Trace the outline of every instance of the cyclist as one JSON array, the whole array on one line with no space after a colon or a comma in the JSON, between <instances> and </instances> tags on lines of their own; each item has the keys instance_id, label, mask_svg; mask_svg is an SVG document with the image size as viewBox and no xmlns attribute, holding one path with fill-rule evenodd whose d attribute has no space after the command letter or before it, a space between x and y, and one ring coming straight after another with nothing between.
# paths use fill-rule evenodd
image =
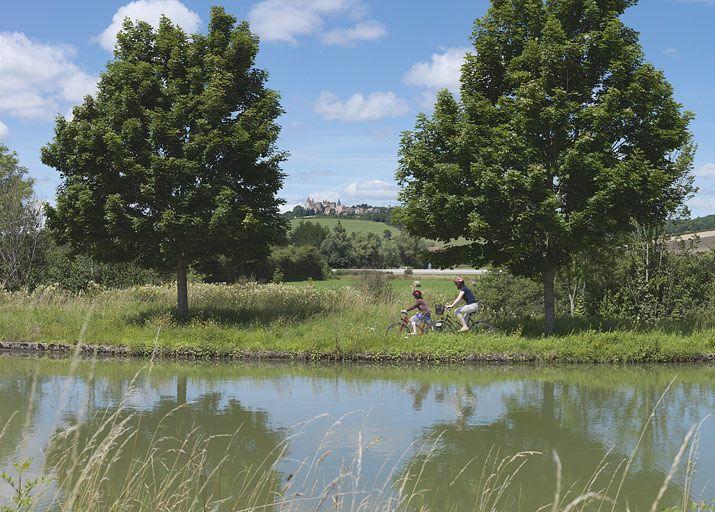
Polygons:
<instances>
[{"instance_id":1,"label":"cyclist","mask_svg":"<svg viewBox=\"0 0 715 512\"><path fill-rule=\"evenodd\" d=\"M405 315L411 311L416 310L419 312L410 318L410 322L413 336L418 334L418 327L423 329L431 323L431 313L428 304L423 298L422 290L414 289L412 294L416 302L410 307L400 312Z\"/></svg>"},{"instance_id":2,"label":"cyclist","mask_svg":"<svg viewBox=\"0 0 715 512\"><path fill-rule=\"evenodd\" d=\"M445 308L454 308L460 301L464 300L466 304L463 306L456 309L455 314L462 326L459 332L464 332L469 331L468 321L471 314L477 312L479 307L475 297L471 290L466 286L463 278L457 277L454 282L459 291L458 295L451 305L446 305Z\"/></svg>"}]
</instances>

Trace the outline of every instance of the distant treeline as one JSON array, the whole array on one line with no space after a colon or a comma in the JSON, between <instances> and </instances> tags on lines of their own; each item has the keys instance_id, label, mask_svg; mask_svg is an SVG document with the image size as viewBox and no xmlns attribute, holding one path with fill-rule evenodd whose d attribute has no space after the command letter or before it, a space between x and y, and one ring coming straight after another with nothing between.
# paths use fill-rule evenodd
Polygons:
<instances>
[{"instance_id":1,"label":"distant treeline","mask_svg":"<svg viewBox=\"0 0 715 512\"><path fill-rule=\"evenodd\" d=\"M669 221L666 225L666 230L668 234L675 235L715 230L715 214L705 216L692 219L690 219Z\"/></svg>"}]
</instances>

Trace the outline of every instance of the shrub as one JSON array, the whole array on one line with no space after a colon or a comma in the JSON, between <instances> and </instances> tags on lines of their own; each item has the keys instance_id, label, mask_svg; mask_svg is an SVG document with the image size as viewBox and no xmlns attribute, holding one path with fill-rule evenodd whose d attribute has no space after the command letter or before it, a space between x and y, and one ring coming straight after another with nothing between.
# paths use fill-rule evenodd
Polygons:
<instances>
[{"instance_id":1,"label":"shrub","mask_svg":"<svg viewBox=\"0 0 715 512\"><path fill-rule=\"evenodd\" d=\"M328 274L328 268L317 247L307 245L305 246L287 246L274 249L270 258L272 267L274 268L274 276L278 274L282 277L281 281L294 281L311 279L316 280L324 280Z\"/></svg>"},{"instance_id":2,"label":"shrub","mask_svg":"<svg viewBox=\"0 0 715 512\"><path fill-rule=\"evenodd\" d=\"M349 268L355 265L356 259L355 250L352 239L338 221L338 223L323 241L320 248L320 252L323 256L328 265L332 268Z\"/></svg>"},{"instance_id":3,"label":"shrub","mask_svg":"<svg viewBox=\"0 0 715 512\"><path fill-rule=\"evenodd\" d=\"M613 258L607 271L594 277L587 285L587 302L598 316L630 320L651 325L658 324L665 320L690 323L708 319L704 315L715 308L715 251L697 254L692 244L683 244L677 248L669 247L666 240L659 236L651 238L642 235L634 238L617 258Z\"/></svg>"},{"instance_id":4,"label":"shrub","mask_svg":"<svg viewBox=\"0 0 715 512\"><path fill-rule=\"evenodd\" d=\"M132 263L106 263L98 262L92 258L84 255L73 256L63 247L51 247L45 255L42 262L33 274L31 282L31 288L38 286L55 284L63 289L74 292L87 289L97 285L108 288L125 288L145 284L157 284L167 281L159 272L141 267Z\"/></svg>"},{"instance_id":5,"label":"shrub","mask_svg":"<svg viewBox=\"0 0 715 512\"><path fill-rule=\"evenodd\" d=\"M543 293L540 285L534 281L523 277L517 277L506 271L494 269L478 278L473 284L469 284L481 304L499 317L510 318L535 317L543 315Z\"/></svg>"},{"instance_id":6,"label":"shrub","mask_svg":"<svg viewBox=\"0 0 715 512\"><path fill-rule=\"evenodd\" d=\"M300 246L309 245L319 248L329 233L328 229L317 223L308 221L301 221L293 227L289 235L289 240L292 245Z\"/></svg>"},{"instance_id":7,"label":"shrub","mask_svg":"<svg viewBox=\"0 0 715 512\"><path fill-rule=\"evenodd\" d=\"M395 298L394 289L391 282L394 276L378 271L367 271L359 273L360 283L359 287L364 296L372 300L379 302L392 302Z\"/></svg>"}]
</instances>

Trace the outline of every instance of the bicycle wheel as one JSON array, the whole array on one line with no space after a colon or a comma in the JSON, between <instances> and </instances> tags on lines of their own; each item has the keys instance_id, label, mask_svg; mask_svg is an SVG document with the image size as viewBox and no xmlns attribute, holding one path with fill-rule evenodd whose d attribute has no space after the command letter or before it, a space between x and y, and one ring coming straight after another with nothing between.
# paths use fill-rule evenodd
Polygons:
<instances>
[{"instance_id":1,"label":"bicycle wheel","mask_svg":"<svg viewBox=\"0 0 715 512\"><path fill-rule=\"evenodd\" d=\"M454 333L458 331L461 326L447 318L444 318L433 322L433 329L437 332L448 333Z\"/></svg>"},{"instance_id":2,"label":"bicycle wheel","mask_svg":"<svg viewBox=\"0 0 715 512\"><path fill-rule=\"evenodd\" d=\"M407 326L405 323L401 322L397 322L397 323L390 324L386 329L386 333L389 334L401 334L407 332Z\"/></svg>"},{"instance_id":3,"label":"bicycle wheel","mask_svg":"<svg viewBox=\"0 0 715 512\"><path fill-rule=\"evenodd\" d=\"M497 331L496 327L489 323L485 321L481 320L470 320L469 324L470 332L477 333L492 333Z\"/></svg>"}]
</instances>

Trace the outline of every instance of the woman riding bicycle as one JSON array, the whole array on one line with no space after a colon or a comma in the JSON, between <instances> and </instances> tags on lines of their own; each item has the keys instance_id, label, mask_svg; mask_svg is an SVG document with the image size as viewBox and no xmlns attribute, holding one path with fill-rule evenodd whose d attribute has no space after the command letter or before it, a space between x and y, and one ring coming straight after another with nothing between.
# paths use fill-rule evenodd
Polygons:
<instances>
[{"instance_id":1,"label":"woman riding bicycle","mask_svg":"<svg viewBox=\"0 0 715 512\"><path fill-rule=\"evenodd\" d=\"M457 277L454 282L459 291L458 295L452 304L444 306L447 308L454 308L460 301L464 300L466 304L463 306L456 309L454 313L462 326L459 332L464 332L469 331L468 323L470 315L478 311L479 307L473 292L466 286L463 278Z\"/></svg>"},{"instance_id":2,"label":"woman riding bicycle","mask_svg":"<svg viewBox=\"0 0 715 512\"><path fill-rule=\"evenodd\" d=\"M415 303L411 307L401 311L401 313L406 315L409 311L418 310L418 313L410 318L410 323L412 331L412 335L418 335L418 328L422 328L422 332L431 322L431 313L427 303L423 298L422 290L416 289L411 293L415 299Z\"/></svg>"}]
</instances>

